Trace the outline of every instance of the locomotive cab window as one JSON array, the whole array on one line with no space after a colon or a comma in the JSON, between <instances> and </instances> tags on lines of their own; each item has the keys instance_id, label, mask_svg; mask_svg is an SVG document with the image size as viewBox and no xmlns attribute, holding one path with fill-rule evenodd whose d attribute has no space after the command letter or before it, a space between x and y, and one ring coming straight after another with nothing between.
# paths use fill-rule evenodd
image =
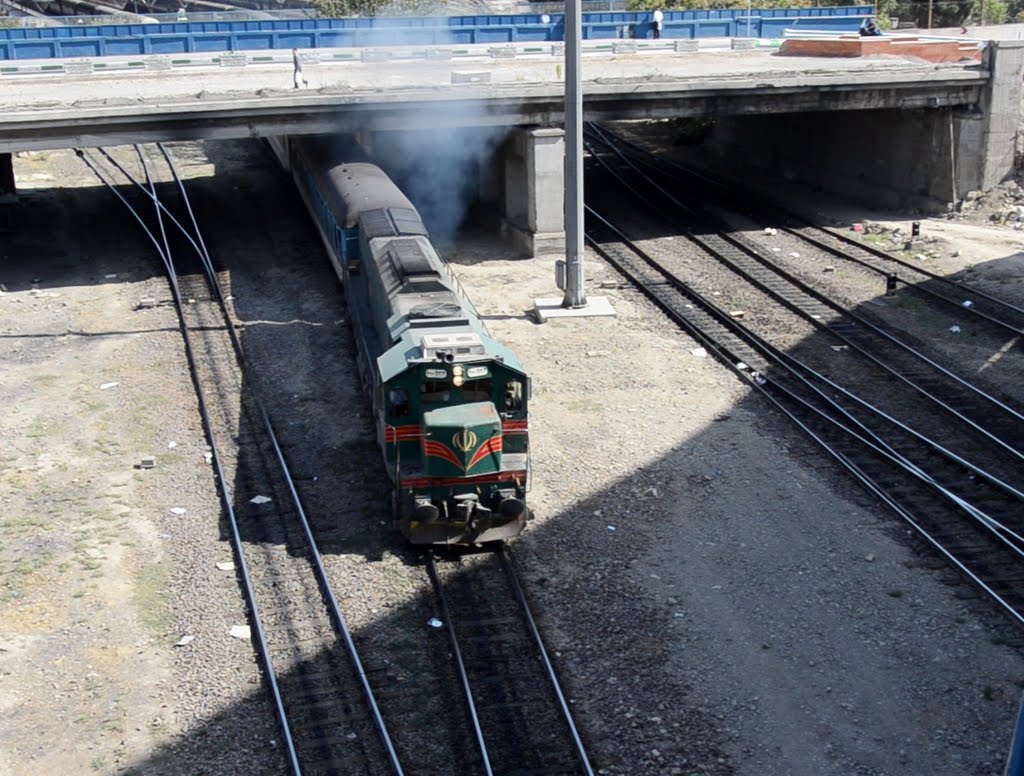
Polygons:
<instances>
[{"instance_id":1,"label":"locomotive cab window","mask_svg":"<svg viewBox=\"0 0 1024 776\"><path fill-rule=\"evenodd\" d=\"M388 415L395 418L400 417L406 417L409 413L409 398L406 389L396 388L388 390Z\"/></svg>"},{"instance_id":2,"label":"locomotive cab window","mask_svg":"<svg viewBox=\"0 0 1024 776\"><path fill-rule=\"evenodd\" d=\"M422 403L429 404L436 404L445 403L449 401L451 397L451 388L452 386L450 382L428 381L420 384L420 399Z\"/></svg>"},{"instance_id":3,"label":"locomotive cab window","mask_svg":"<svg viewBox=\"0 0 1024 776\"><path fill-rule=\"evenodd\" d=\"M506 386L503 404L505 411L511 412L523 409L523 383L520 381L509 381Z\"/></svg>"},{"instance_id":4,"label":"locomotive cab window","mask_svg":"<svg viewBox=\"0 0 1024 776\"><path fill-rule=\"evenodd\" d=\"M493 381L489 379L482 379L478 380L471 380L464 383L462 387L463 399L468 402L489 401L493 401L493 392L494 388Z\"/></svg>"}]
</instances>

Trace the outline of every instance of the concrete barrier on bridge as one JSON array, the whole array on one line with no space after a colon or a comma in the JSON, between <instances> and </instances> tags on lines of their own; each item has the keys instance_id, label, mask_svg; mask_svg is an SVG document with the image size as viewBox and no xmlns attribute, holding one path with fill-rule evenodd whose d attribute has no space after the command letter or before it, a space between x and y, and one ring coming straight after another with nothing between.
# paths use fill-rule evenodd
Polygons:
<instances>
[{"instance_id":1,"label":"concrete barrier on bridge","mask_svg":"<svg viewBox=\"0 0 1024 776\"><path fill-rule=\"evenodd\" d=\"M140 57L79 57L61 60L33 60L0 63L0 77L55 75L94 75L142 71L150 72L215 67L244 67L289 64L293 61L291 52L271 52L214 53L174 56L160 54ZM303 63L320 64L352 62L381 62L385 61L502 59L547 57L560 58L564 56L564 43L494 46L387 48L340 48L301 53ZM595 41L584 44L584 51L623 54L684 54L698 52L701 44L696 40L637 41ZM743 41L750 44L766 42ZM779 40L770 45L779 46Z\"/></svg>"}]
</instances>

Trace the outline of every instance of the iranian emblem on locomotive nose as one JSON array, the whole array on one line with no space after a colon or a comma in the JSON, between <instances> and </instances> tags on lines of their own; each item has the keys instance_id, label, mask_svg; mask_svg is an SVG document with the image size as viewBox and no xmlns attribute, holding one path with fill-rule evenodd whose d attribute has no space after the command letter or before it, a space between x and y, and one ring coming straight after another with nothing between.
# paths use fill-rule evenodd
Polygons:
<instances>
[{"instance_id":1,"label":"iranian emblem on locomotive nose","mask_svg":"<svg viewBox=\"0 0 1024 776\"><path fill-rule=\"evenodd\" d=\"M455 434L452 438L452 443L454 447L464 453L466 453L475 448L478 440L477 435L472 431L468 429L463 429Z\"/></svg>"}]
</instances>

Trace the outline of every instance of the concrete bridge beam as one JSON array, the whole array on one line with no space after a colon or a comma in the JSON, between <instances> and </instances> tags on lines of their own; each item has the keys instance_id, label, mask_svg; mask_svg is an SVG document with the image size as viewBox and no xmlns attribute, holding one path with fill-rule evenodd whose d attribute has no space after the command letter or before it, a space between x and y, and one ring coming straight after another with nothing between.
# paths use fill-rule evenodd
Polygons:
<instances>
[{"instance_id":1,"label":"concrete bridge beam","mask_svg":"<svg viewBox=\"0 0 1024 776\"><path fill-rule=\"evenodd\" d=\"M564 191L564 160L565 154L564 131L560 128L515 128L504 145L500 154L504 172L504 183L502 203L502 234L516 249L530 256L565 252Z\"/></svg>"}]
</instances>

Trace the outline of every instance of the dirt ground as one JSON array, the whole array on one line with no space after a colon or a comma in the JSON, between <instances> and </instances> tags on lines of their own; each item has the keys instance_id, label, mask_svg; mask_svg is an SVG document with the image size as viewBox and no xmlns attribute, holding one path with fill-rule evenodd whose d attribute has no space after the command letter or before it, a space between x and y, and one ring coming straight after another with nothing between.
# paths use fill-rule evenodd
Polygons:
<instances>
[{"instance_id":1,"label":"dirt ground","mask_svg":"<svg viewBox=\"0 0 1024 776\"><path fill-rule=\"evenodd\" d=\"M534 297L554 295L554 257L520 261L481 235L467 235L445 250L495 336L518 352L534 378L531 420L536 518L514 547L603 774L995 774L1001 771L1017 710L1024 664L1020 650L1006 643L1004 623L940 567L921 562L880 507L853 487L716 362L694 355L695 342L670 328L662 316L594 257L590 266L591 293L607 295L618 314L610 319L536 325L528 313ZM234 575L216 567L232 556L218 529L220 510L173 308L153 253L90 171L69 152L18 154L14 167L22 197L15 230L0 242L0 395L7 414L0 435L0 775L71 773L269 773L277 736L250 645L229 634L247 615ZM949 219L924 219L919 261L944 274L960 274L1024 305L1024 232L991 219L1001 202ZM242 143L180 146L185 174L213 182L226 204L240 188L289 196L284 184L245 173L267 161ZM820 202L814 204L834 224L866 223L872 240L909 235L911 219ZM272 250L253 244L253 269L311 251L310 226L297 217ZM344 309L322 307L303 318L341 322ZM330 411L304 396L302 412ZM155 469L138 468L143 456L155 456Z\"/></svg>"}]
</instances>

